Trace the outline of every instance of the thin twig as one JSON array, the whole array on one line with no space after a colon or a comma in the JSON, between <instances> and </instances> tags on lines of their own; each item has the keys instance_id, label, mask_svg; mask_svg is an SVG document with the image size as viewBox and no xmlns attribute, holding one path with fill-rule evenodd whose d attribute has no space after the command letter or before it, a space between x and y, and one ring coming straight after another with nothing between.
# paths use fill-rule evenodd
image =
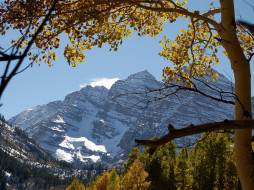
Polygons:
<instances>
[{"instance_id":1,"label":"thin twig","mask_svg":"<svg viewBox=\"0 0 254 190\"><path fill-rule=\"evenodd\" d=\"M14 76L15 76L18 71L18 70L22 64L23 61L31 47L39 34L43 29L44 26L50 17L55 8L57 4L58 0L55 0L48 13L45 17L43 21L35 33L32 38L28 43L28 44L19 60L18 61L15 66L12 70L8 76L7 75L10 65L10 64L12 60L8 60L7 67L6 65L5 71L2 77L0 88L0 99L6 87L12 78ZM25 41L24 40L27 34L25 34L21 41ZM13 47L12 52L14 49ZM19 48L20 47L16 48L19 49ZM11 54L12 55L13 51Z\"/></svg>"}]
</instances>

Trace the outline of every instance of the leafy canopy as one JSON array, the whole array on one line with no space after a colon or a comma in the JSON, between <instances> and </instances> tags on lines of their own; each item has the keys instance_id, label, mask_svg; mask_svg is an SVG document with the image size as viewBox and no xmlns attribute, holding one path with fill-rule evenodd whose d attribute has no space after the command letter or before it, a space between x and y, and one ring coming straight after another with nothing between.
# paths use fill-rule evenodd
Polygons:
<instances>
[{"instance_id":1,"label":"leafy canopy","mask_svg":"<svg viewBox=\"0 0 254 190\"><path fill-rule=\"evenodd\" d=\"M59 48L61 39L65 33L68 36L69 42L65 47L63 54L69 64L74 67L79 63L83 62L86 57L84 51L92 49L93 46L102 47L103 44L108 44L111 50L117 51L119 45L122 44L124 37L131 37L132 32L137 32L138 36L148 35L154 37L161 32L168 23L176 22L179 17L183 17L190 22L186 29L181 29L179 33L174 41L169 40L166 36L159 42L163 50L158 54L173 63L174 67L166 67L163 71L163 81L170 83L174 80L187 83L191 87L191 77L201 77L205 75L212 75L212 81L218 78L218 74L213 71L212 66L219 63L218 50L221 40L218 32L221 28L220 24L216 21L221 18L214 19L214 14L220 14L220 9L216 7L211 2L209 10L198 11L192 12L188 10L186 0L182 1L162 0L155 1L145 0L146 1L135 0L61 0L57 5L47 24L37 38L35 44L39 51L33 51L28 53L29 59L39 63L43 61L51 66L53 61L57 59L55 50ZM28 1L24 0L6 0L0 7L1 16L0 21L1 34L3 35L11 29L18 30L23 37L17 39L13 39L12 45L24 49L42 21L43 17L51 7L53 1L47 0ZM250 57L253 50L253 39L246 29L237 26L237 32L240 43L247 57ZM187 69L182 68L187 65ZM24 38L27 34L28 38Z\"/></svg>"}]
</instances>

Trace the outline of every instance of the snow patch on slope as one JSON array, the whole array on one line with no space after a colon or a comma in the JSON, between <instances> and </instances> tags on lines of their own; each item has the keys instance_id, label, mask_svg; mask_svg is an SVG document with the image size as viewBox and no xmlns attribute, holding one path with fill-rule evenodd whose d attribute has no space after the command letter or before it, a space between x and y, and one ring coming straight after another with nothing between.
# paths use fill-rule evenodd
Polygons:
<instances>
[{"instance_id":1,"label":"snow patch on slope","mask_svg":"<svg viewBox=\"0 0 254 190\"><path fill-rule=\"evenodd\" d=\"M89 156L83 156L80 152L80 150L77 154L77 158L83 162L86 162L86 160L90 160L95 163L100 160L100 156L93 155Z\"/></svg>"},{"instance_id":2,"label":"snow patch on slope","mask_svg":"<svg viewBox=\"0 0 254 190\"><path fill-rule=\"evenodd\" d=\"M56 116L58 117L54 120L53 121L53 122L58 123L65 123L65 122L61 116Z\"/></svg>"},{"instance_id":3,"label":"snow patch on slope","mask_svg":"<svg viewBox=\"0 0 254 190\"><path fill-rule=\"evenodd\" d=\"M61 149L57 149L56 152L56 158L59 160L63 160L67 162L72 163L73 161L73 155L69 153L68 153Z\"/></svg>"},{"instance_id":4,"label":"snow patch on slope","mask_svg":"<svg viewBox=\"0 0 254 190\"><path fill-rule=\"evenodd\" d=\"M59 146L65 148L73 150L75 150L83 146L89 150L93 151L106 153L107 152L105 146L103 145L97 145L91 141L90 141L85 137L76 138L65 135L64 137L64 141L59 144Z\"/></svg>"}]
</instances>

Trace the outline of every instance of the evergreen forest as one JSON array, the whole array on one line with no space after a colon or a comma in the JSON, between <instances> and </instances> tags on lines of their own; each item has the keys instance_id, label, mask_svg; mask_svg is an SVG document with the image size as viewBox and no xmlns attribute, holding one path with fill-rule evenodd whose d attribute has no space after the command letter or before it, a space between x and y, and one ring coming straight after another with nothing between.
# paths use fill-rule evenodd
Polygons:
<instances>
[{"instance_id":1,"label":"evergreen forest","mask_svg":"<svg viewBox=\"0 0 254 190\"><path fill-rule=\"evenodd\" d=\"M95 179L93 178L85 185L76 177L68 187L67 190L143 190L149 189L150 190L239 190L241 187L237 174L234 156L233 135L229 132L212 132L208 133L204 133L194 146L178 148L174 142L170 142L165 145L158 148L156 150L146 147L142 154L137 147L133 148L128 158L127 162L124 163L124 169L110 169Z\"/></svg>"}]
</instances>

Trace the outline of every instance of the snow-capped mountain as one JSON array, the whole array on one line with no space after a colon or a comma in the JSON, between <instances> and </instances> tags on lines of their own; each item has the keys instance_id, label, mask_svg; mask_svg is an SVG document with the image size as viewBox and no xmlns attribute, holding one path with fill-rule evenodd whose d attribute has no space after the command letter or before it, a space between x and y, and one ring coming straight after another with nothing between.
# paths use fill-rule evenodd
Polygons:
<instances>
[{"instance_id":1,"label":"snow-capped mountain","mask_svg":"<svg viewBox=\"0 0 254 190\"><path fill-rule=\"evenodd\" d=\"M69 179L75 176L81 176L85 179L89 180L90 176L96 177L99 174L100 170L96 169L92 170L84 169L79 169L72 166L72 165L65 162L59 162L55 160L52 156L41 148L35 143L33 139L29 138L25 132L18 128L15 128L6 123L5 119L0 114L0 181L1 185L0 189L7 189L3 187L6 185L9 189L17 190L15 189L37 190L42 189L52 189L51 187L55 187L54 189L65 189L67 183L69 185Z\"/></svg>"},{"instance_id":2,"label":"snow-capped mountain","mask_svg":"<svg viewBox=\"0 0 254 190\"><path fill-rule=\"evenodd\" d=\"M130 151L135 144L134 138L145 139L157 136L161 136L167 133L167 127L169 123L177 128L189 126L191 124L197 124L228 119L232 119L234 114L234 109L233 105L217 102L198 94L192 92L180 91L177 96L173 95L159 101L147 103L146 99L153 99L163 92L152 92L153 90L158 89L165 85L161 82L157 81L148 71L143 71L138 73L131 75L125 80L119 80L114 83L110 89L100 86L93 87L88 85L80 90L67 95L63 101L59 101L51 102L45 105L41 105L25 111L10 119L8 122L24 130L43 148L48 151L59 160L64 160L79 165L86 163L99 162L106 164L120 164L127 158ZM232 86L229 80L220 74L219 80L212 83L228 92L232 92ZM188 144L190 139L195 137L178 139L178 143L184 144ZM201 90L209 92L204 85L197 84ZM144 92L152 91L148 94Z\"/></svg>"}]
</instances>

